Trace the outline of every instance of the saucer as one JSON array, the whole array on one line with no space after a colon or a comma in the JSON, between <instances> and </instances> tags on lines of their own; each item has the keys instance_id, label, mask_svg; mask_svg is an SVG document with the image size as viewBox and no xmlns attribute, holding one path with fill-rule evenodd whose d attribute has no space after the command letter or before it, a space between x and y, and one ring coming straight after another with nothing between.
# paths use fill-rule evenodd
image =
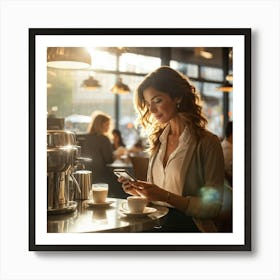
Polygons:
<instances>
[{"instance_id":1,"label":"saucer","mask_svg":"<svg viewBox=\"0 0 280 280\"><path fill-rule=\"evenodd\" d=\"M115 201L111 200L110 200L103 202L98 203L93 201L94 200L88 200L84 202L86 203L85 204L88 206L95 207L105 207L110 205Z\"/></svg>"},{"instance_id":2,"label":"saucer","mask_svg":"<svg viewBox=\"0 0 280 280\"><path fill-rule=\"evenodd\" d=\"M141 213L133 213L129 211L131 210L121 208L119 211L121 212L119 213L126 215L128 217L144 217L157 211L157 209L150 207L145 207L144 211Z\"/></svg>"}]
</instances>

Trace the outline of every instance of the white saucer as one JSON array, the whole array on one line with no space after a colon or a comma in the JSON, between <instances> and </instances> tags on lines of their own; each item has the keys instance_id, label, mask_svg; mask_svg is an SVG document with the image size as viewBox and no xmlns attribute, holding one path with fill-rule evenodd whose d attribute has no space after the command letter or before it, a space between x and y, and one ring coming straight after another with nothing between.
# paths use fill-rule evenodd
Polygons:
<instances>
[{"instance_id":1,"label":"white saucer","mask_svg":"<svg viewBox=\"0 0 280 280\"><path fill-rule=\"evenodd\" d=\"M113 200L109 200L104 202L99 203L95 202L92 200L89 200L85 201L85 204L89 206L96 207L103 207L111 205L114 201Z\"/></svg>"},{"instance_id":2,"label":"white saucer","mask_svg":"<svg viewBox=\"0 0 280 280\"><path fill-rule=\"evenodd\" d=\"M141 213L131 213L130 210L124 209L122 208L119 210L121 214L123 214L127 216L128 217L144 217L157 211L157 209L150 207L145 207L144 211Z\"/></svg>"}]
</instances>

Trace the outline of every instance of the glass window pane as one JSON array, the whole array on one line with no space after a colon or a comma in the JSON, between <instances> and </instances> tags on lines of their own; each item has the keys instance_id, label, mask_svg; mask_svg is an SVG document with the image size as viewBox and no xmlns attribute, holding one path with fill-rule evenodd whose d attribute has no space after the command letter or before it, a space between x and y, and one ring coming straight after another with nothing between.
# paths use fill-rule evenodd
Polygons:
<instances>
[{"instance_id":1,"label":"glass window pane","mask_svg":"<svg viewBox=\"0 0 280 280\"><path fill-rule=\"evenodd\" d=\"M198 81L191 80L191 82L196 88L199 92L200 94L202 91L203 83Z\"/></svg>"},{"instance_id":2,"label":"glass window pane","mask_svg":"<svg viewBox=\"0 0 280 280\"><path fill-rule=\"evenodd\" d=\"M92 68L95 69L112 70L116 70L116 55L108 52L92 49L90 49L90 52L92 60Z\"/></svg>"},{"instance_id":3,"label":"glass window pane","mask_svg":"<svg viewBox=\"0 0 280 280\"><path fill-rule=\"evenodd\" d=\"M203 88L202 91L203 95L212 96L214 96L218 98L222 96L222 92L217 90L218 87L222 85L221 84L213 83L204 82L202 87Z\"/></svg>"},{"instance_id":4,"label":"glass window pane","mask_svg":"<svg viewBox=\"0 0 280 280\"><path fill-rule=\"evenodd\" d=\"M127 94L119 95L120 101L119 114L120 112L119 123L119 128L121 131L124 138L125 143L128 148L132 147L139 139L140 137L138 129L135 127L135 123L136 113L133 104L133 94L136 88L140 83L143 79L143 77L128 75L122 75L122 79L124 83L128 85L131 90L131 94Z\"/></svg>"},{"instance_id":5,"label":"glass window pane","mask_svg":"<svg viewBox=\"0 0 280 280\"><path fill-rule=\"evenodd\" d=\"M202 66L201 67L201 78L208 80L217 81L223 81L224 79L223 74L223 70L219 68L210 67Z\"/></svg>"},{"instance_id":6,"label":"glass window pane","mask_svg":"<svg viewBox=\"0 0 280 280\"><path fill-rule=\"evenodd\" d=\"M56 117L62 118L71 113L72 109L72 93L74 84L73 77L73 72L68 70L52 69L47 72L48 85L47 90L47 108L48 116L52 115Z\"/></svg>"},{"instance_id":7,"label":"glass window pane","mask_svg":"<svg viewBox=\"0 0 280 280\"><path fill-rule=\"evenodd\" d=\"M159 58L141 55L129 53L123 53L120 57L120 61L119 65L120 69L118 70L125 72L144 73L148 73L155 70L156 68L160 67L161 63L161 59Z\"/></svg>"},{"instance_id":8,"label":"glass window pane","mask_svg":"<svg viewBox=\"0 0 280 280\"><path fill-rule=\"evenodd\" d=\"M109 74L96 73L85 71L59 70L55 70L57 74L55 78L52 82L52 87L48 89L48 112L55 106L57 108L56 117L65 118L65 128L82 133L86 132L89 121L92 113L97 110L102 111L108 114L112 117L113 123L115 118L114 95L110 92L110 88L115 82L115 75ZM81 87L82 81L88 78L92 74L96 80L97 79L102 86L93 90L89 90Z\"/></svg>"},{"instance_id":9,"label":"glass window pane","mask_svg":"<svg viewBox=\"0 0 280 280\"><path fill-rule=\"evenodd\" d=\"M223 136L223 93L218 91L216 89L219 84L211 83L203 83L202 97L203 103L203 112L206 117L208 121L208 126L207 128L212 132L218 136L221 137Z\"/></svg>"},{"instance_id":10,"label":"glass window pane","mask_svg":"<svg viewBox=\"0 0 280 280\"><path fill-rule=\"evenodd\" d=\"M175 69L188 76L188 77L197 78L198 78L198 65L182 63L172 60L170 62L170 66Z\"/></svg>"},{"instance_id":11,"label":"glass window pane","mask_svg":"<svg viewBox=\"0 0 280 280\"><path fill-rule=\"evenodd\" d=\"M102 111L110 115L113 121L113 125L116 126L116 95L110 91L116 81L117 77L121 77L124 83L130 87L132 93L125 95L119 95L119 127L128 146L132 145L138 140L139 132L134 127L135 116L136 116L133 105L133 93L139 83L143 80L143 76L147 73L153 71L160 66L161 62L159 58L128 53L123 53L120 57L120 71L124 72L141 73L144 75L122 75L118 76L117 73L102 73L98 71L76 70L48 69L48 87L47 110L49 114L55 114L57 117L64 118L71 116L78 118L77 122L74 127L71 123L68 128L82 132L86 132L88 121L93 111L98 110ZM171 66L190 77L193 83L198 89L201 94L203 101L203 110L209 122L208 128L217 135L222 136L223 118L223 93L216 90L220 83L203 82L197 81L200 66L191 64L182 63L175 61L171 61ZM99 50L91 51L93 68L103 70L116 71L116 55ZM223 74L221 69L210 67L201 67L203 78L223 82ZM81 87L81 82L90 76L92 76L99 81L101 87L94 90L87 90ZM232 120L232 91L229 94L229 119Z\"/></svg>"},{"instance_id":12,"label":"glass window pane","mask_svg":"<svg viewBox=\"0 0 280 280\"><path fill-rule=\"evenodd\" d=\"M229 92L228 95L229 93L229 109L228 116L230 121L234 120L233 119L233 92Z\"/></svg>"},{"instance_id":13,"label":"glass window pane","mask_svg":"<svg viewBox=\"0 0 280 280\"><path fill-rule=\"evenodd\" d=\"M114 116L114 109L113 102L114 100L113 95L110 91L110 87L111 88L115 82L115 75L113 74L96 73L83 71L76 72L76 76L75 80L76 82L75 87L73 90L73 106L76 112L82 113L87 115L91 115L94 110L100 110L110 115L110 116ZM83 80L87 79L91 75L99 82L101 86L97 88L93 89L87 89L81 86Z\"/></svg>"}]
</instances>

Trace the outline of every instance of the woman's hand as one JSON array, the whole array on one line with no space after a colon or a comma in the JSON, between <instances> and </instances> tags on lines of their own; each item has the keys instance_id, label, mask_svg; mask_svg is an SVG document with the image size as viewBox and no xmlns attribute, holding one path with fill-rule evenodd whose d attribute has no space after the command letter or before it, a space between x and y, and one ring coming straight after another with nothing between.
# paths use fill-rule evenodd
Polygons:
<instances>
[{"instance_id":1,"label":"woman's hand","mask_svg":"<svg viewBox=\"0 0 280 280\"><path fill-rule=\"evenodd\" d=\"M168 192L154 184L142 181L131 181L130 184L138 194L138 195L143 196L145 196L148 200L149 201L161 201L165 202L167 197L168 197Z\"/></svg>"},{"instance_id":2,"label":"woman's hand","mask_svg":"<svg viewBox=\"0 0 280 280\"><path fill-rule=\"evenodd\" d=\"M129 180L123 177L119 177L118 180L121 184L122 182L122 187L124 192L130 195L137 196L139 196L139 193L137 191L131 184L132 181Z\"/></svg>"}]
</instances>

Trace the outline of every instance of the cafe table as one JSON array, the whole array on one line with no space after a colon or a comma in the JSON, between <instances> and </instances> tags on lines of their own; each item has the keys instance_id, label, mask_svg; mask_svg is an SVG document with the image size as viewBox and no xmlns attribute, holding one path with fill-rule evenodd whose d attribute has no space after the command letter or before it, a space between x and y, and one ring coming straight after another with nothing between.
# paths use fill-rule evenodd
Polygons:
<instances>
[{"instance_id":1,"label":"cafe table","mask_svg":"<svg viewBox=\"0 0 280 280\"><path fill-rule=\"evenodd\" d=\"M56 214L48 215L47 226L47 233L83 233L106 232L143 232L152 230L161 227L162 219L169 213L169 208L163 206L153 205L148 205L147 211L151 214L135 215L130 215L125 208L126 199L108 197L105 204L97 205L88 200L78 201L78 205L75 212L66 214Z\"/></svg>"}]
</instances>

